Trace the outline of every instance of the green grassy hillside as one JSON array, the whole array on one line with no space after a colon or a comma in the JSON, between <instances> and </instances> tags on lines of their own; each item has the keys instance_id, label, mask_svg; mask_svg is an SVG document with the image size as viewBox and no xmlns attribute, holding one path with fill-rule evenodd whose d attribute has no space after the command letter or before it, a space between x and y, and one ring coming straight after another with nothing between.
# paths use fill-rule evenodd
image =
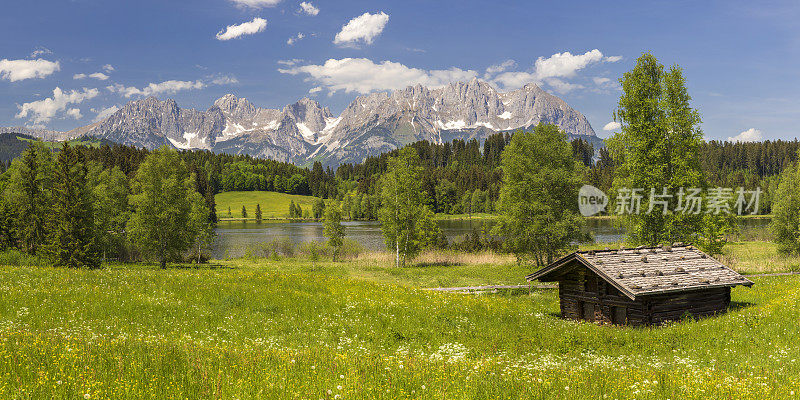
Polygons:
<instances>
[{"instance_id":1,"label":"green grassy hillside","mask_svg":"<svg viewBox=\"0 0 800 400\"><path fill-rule=\"evenodd\" d=\"M229 218L228 209L230 207L232 213L232 217L238 219L242 218L241 212L242 206L246 207L249 219L254 219L256 205L260 204L262 214L264 219L274 219L287 218L289 211L289 205L292 200L301 206L303 210L312 211L312 207L317 198L312 196L292 195L282 193L263 191L237 191L220 193L215 196L217 216L221 219Z\"/></svg>"}]
</instances>

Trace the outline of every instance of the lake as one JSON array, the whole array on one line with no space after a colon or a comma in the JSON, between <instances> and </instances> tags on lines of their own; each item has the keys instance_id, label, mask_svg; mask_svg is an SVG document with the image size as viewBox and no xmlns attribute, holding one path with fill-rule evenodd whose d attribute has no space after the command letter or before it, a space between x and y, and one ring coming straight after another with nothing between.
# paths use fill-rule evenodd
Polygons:
<instances>
[{"instance_id":1,"label":"lake","mask_svg":"<svg viewBox=\"0 0 800 400\"><path fill-rule=\"evenodd\" d=\"M213 258L235 257L243 255L248 248L256 248L259 244L277 239L286 238L297 244L305 242L318 241L325 241L322 224L318 222L266 222L259 224L252 222L230 221L221 221L216 229L217 237L212 253ZM385 250L385 245L379 223L375 221L344 221L346 237L359 243L369 250ZM489 221L450 220L441 220L437 223L450 241L471 231L473 227L480 228L483 223L493 224Z\"/></svg>"},{"instance_id":2,"label":"lake","mask_svg":"<svg viewBox=\"0 0 800 400\"><path fill-rule=\"evenodd\" d=\"M322 224L317 222L268 222L257 224L253 222L223 221L216 228L217 238L211 254L215 258L236 257L244 254L248 248L255 249L262 243L282 238L286 238L295 243L318 241L324 241ZM349 221L343 223L346 227L346 237L360 243L368 250L384 250L385 246L378 222L374 221ZM598 243L618 242L624 238L624 231L613 226L612 220L605 218L593 218L587 220L587 229ZM439 220L438 224L447 238L451 241L464 235L474 228L480 229L482 224L492 225L494 221L462 220ZM738 220L742 232L752 231L762 229L770 222L769 218L749 218Z\"/></svg>"}]
</instances>

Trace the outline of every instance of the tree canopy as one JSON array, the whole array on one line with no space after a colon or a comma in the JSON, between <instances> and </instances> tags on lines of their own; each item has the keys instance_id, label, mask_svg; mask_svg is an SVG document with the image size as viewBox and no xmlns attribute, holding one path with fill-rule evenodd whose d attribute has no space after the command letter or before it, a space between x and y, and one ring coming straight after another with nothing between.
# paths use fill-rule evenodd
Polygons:
<instances>
[{"instance_id":1,"label":"tree canopy","mask_svg":"<svg viewBox=\"0 0 800 400\"><path fill-rule=\"evenodd\" d=\"M639 211L626 213L629 240L635 243L653 245L665 242L689 242L702 227L702 214L689 212L673 212L679 205L678 190L694 188L704 189L706 185L699 157L703 141L699 113L690 106L691 98L688 93L682 71L677 65L666 70L651 53L645 53L640 57L632 70L625 73L620 81L623 90L614 119L622 125L619 131L607 142L614 160L615 171L612 194L625 190L641 190L643 195ZM670 197L658 197L658 205L649 194L652 189L660 196L666 194Z\"/></svg>"},{"instance_id":2,"label":"tree canopy","mask_svg":"<svg viewBox=\"0 0 800 400\"><path fill-rule=\"evenodd\" d=\"M189 174L185 164L174 150L164 147L149 154L139 167L131 186L132 192L130 202L133 212L128 223L128 228L132 240L144 253L157 259L163 269L168 261L177 260L194 242L199 233L199 221L208 219L205 201L200 194L194 191L193 177ZM206 215L192 215L205 212Z\"/></svg>"},{"instance_id":3,"label":"tree canopy","mask_svg":"<svg viewBox=\"0 0 800 400\"><path fill-rule=\"evenodd\" d=\"M558 256L573 247L573 242L583 236L581 230L583 219L577 212L577 195L582 182L583 167L572 155L571 145L566 141L565 134L554 125L540 124L531 131L515 131L510 143L502 153L503 184L498 207L500 218L493 232L502 237L506 249L514 253L520 262L533 262L540 266L550 263Z\"/></svg>"},{"instance_id":4,"label":"tree canopy","mask_svg":"<svg viewBox=\"0 0 800 400\"><path fill-rule=\"evenodd\" d=\"M419 157L415 149L411 147L405 147L395 156L389 158L387 164L387 170L380 180L380 195L381 205L378 215L383 235L388 248L395 251L396 265L401 266L405 265L407 261L414 258L421 250L431 246L435 243L439 235L439 231L433 219L433 213L427 205L428 198L423 187L422 167L420 166Z\"/></svg>"},{"instance_id":5,"label":"tree canopy","mask_svg":"<svg viewBox=\"0 0 800 400\"><path fill-rule=\"evenodd\" d=\"M780 178L780 182L777 189L776 200L773 209L773 218L771 222L771 229L775 237L775 241L778 245L778 249L783 253L796 255L800 254L800 162L796 162L785 169Z\"/></svg>"},{"instance_id":6,"label":"tree canopy","mask_svg":"<svg viewBox=\"0 0 800 400\"><path fill-rule=\"evenodd\" d=\"M343 239L345 235L345 227L341 224L342 216L339 204L334 202L324 206L323 235L328 238L328 245L334 249L333 257L333 261L336 261L340 250L343 244Z\"/></svg>"}]
</instances>

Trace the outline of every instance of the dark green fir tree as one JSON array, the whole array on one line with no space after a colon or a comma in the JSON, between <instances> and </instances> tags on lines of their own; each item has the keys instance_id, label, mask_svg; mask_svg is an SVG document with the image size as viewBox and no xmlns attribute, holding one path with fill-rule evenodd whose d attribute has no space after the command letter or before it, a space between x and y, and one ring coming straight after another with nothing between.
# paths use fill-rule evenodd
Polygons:
<instances>
[{"instance_id":1,"label":"dark green fir tree","mask_svg":"<svg viewBox=\"0 0 800 400\"><path fill-rule=\"evenodd\" d=\"M87 181L87 169L81 153L76 151L65 142L58 155L54 170L53 203L51 217L51 239L47 246L49 254L53 261L54 266L74 268L98 268L100 264L100 256L95 237L92 193Z\"/></svg>"}]
</instances>

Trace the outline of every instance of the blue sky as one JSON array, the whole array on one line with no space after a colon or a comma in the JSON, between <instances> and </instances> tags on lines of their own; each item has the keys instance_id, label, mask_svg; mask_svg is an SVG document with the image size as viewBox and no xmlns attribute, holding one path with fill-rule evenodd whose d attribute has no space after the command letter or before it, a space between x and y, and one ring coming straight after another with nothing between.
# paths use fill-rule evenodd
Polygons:
<instances>
[{"instance_id":1,"label":"blue sky","mask_svg":"<svg viewBox=\"0 0 800 400\"><path fill-rule=\"evenodd\" d=\"M250 99L256 106L278 108L308 95L338 114L358 94L420 82L433 85L474 76L489 80L502 89L511 89L531 80L560 97L587 116L598 135L604 137L620 92L616 82L642 52L651 51L665 65L678 64L684 69L694 106L701 111L706 138L724 139L748 132L741 138L794 139L800 127L800 2L677 1L574 2L492 1L345 1L311 0L304 11L297 0L110 1L106 0L45 1L5 2L0 18L0 126L43 126L64 131L93 122L99 112L149 94L176 99L181 106L205 109L226 92ZM305 36L289 45L288 38Z\"/></svg>"}]
</instances>

